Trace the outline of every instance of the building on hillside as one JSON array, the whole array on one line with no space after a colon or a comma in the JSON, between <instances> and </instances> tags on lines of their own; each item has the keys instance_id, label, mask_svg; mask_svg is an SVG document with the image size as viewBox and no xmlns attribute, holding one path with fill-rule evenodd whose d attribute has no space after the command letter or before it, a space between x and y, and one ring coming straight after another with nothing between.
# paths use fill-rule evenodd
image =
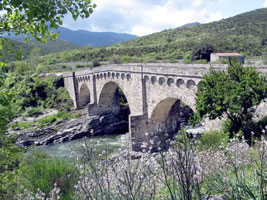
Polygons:
<instances>
[{"instance_id":1,"label":"building on hillside","mask_svg":"<svg viewBox=\"0 0 267 200\"><path fill-rule=\"evenodd\" d=\"M216 61L224 59L227 60L234 58L236 58L240 60L243 65L245 61L245 56L241 54L237 53L211 53L210 57L210 61L212 62L216 62Z\"/></svg>"}]
</instances>

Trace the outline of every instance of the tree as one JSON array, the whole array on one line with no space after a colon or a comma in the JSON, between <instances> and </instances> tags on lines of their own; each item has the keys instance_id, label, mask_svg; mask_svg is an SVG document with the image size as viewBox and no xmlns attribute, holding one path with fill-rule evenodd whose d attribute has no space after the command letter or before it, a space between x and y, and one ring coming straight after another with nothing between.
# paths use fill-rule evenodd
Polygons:
<instances>
[{"instance_id":1,"label":"tree","mask_svg":"<svg viewBox=\"0 0 267 200\"><path fill-rule=\"evenodd\" d=\"M211 44L205 42L200 44L199 44L195 46L194 47L192 51L191 58L192 61L197 60L201 60L206 59L204 60L210 61L210 54L214 52L215 52L215 47Z\"/></svg>"},{"instance_id":2,"label":"tree","mask_svg":"<svg viewBox=\"0 0 267 200\"><path fill-rule=\"evenodd\" d=\"M62 18L68 13L70 13L75 21L79 17L84 18L88 18L93 11L96 5L91 3L91 0L38 0L40 1L32 0L1 0L0 3L0 28L0 35L6 32L17 34L27 34L39 41L46 42L47 36L55 40L58 34L52 31L62 25ZM5 76L0 73L0 199L13 199L16 191L16 173L18 168L19 156L20 150L16 147L14 138L6 133L6 126L9 120L12 116L11 110L12 100L12 95L7 92L3 86ZM0 41L0 58L3 48L4 40L3 37ZM2 62L0 62L0 67L6 65Z\"/></svg>"},{"instance_id":3,"label":"tree","mask_svg":"<svg viewBox=\"0 0 267 200\"><path fill-rule=\"evenodd\" d=\"M23 1L21 0L2 0L0 3L0 11L4 12L4 14L0 16L0 34L3 34L5 32L12 32L16 34L26 34L30 33L30 35L40 41L44 42L48 36L55 38L58 34L53 32L53 28L57 28L63 24L62 20L64 16L68 13L70 13L75 21L79 17L84 18L88 18L93 11L96 5L91 3L91 0L38 0L40 1L32 0Z\"/></svg>"},{"instance_id":4,"label":"tree","mask_svg":"<svg viewBox=\"0 0 267 200\"><path fill-rule=\"evenodd\" d=\"M230 62L227 71L220 71L210 68L210 73L205 75L204 76L204 80L199 83L196 95L196 112L194 117L194 121L197 121L207 117L211 119L221 118L225 115L229 121L229 131L232 136L240 131L242 131L246 138L249 139L251 133L252 117L257 105L267 98L267 81L254 67L243 67L240 62L235 61L231 63Z\"/></svg>"}]
</instances>

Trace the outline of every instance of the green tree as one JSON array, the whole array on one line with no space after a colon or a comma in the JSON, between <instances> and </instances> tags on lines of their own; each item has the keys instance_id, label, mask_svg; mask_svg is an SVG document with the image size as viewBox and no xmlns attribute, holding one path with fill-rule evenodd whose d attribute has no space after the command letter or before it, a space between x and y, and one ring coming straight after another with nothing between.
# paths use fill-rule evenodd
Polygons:
<instances>
[{"instance_id":1,"label":"green tree","mask_svg":"<svg viewBox=\"0 0 267 200\"><path fill-rule=\"evenodd\" d=\"M6 32L17 34L26 34L31 37L34 37L37 41L46 42L47 36L55 40L58 34L52 30L57 28L63 24L62 19L68 13L70 13L75 21L79 17L84 18L88 18L93 11L96 5L91 3L91 0L38 0L40 1L32 0L0 0L0 12L2 13L0 16L0 35ZM7 89L3 87L5 76L1 75L0 78L0 199L13 199L15 194L17 182L16 181L16 176L20 157L19 150L14 143L15 139L6 133L6 126L12 115L11 111L12 95ZM1 57L4 45L6 47L4 39L0 39L0 57ZM0 68L6 65L2 62L0 62Z\"/></svg>"},{"instance_id":2,"label":"green tree","mask_svg":"<svg viewBox=\"0 0 267 200\"><path fill-rule=\"evenodd\" d=\"M195 46L194 47L192 51L191 58L192 61L197 60L205 60L210 61L210 54L214 52L215 52L215 47L211 44L204 42L205 43L198 44Z\"/></svg>"},{"instance_id":3,"label":"green tree","mask_svg":"<svg viewBox=\"0 0 267 200\"><path fill-rule=\"evenodd\" d=\"M79 17L84 18L88 18L93 11L96 5L91 3L91 0L38 0L40 1L32 0L23 1L19 0L2 0L0 3L0 11L5 12L0 17L0 34L3 34L5 32L12 32L16 34L26 34L30 33L30 35L40 41L45 42L48 35L55 39L58 34L53 31L53 28L57 28L63 24L62 20L64 16L68 13L70 13L75 21Z\"/></svg>"},{"instance_id":4,"label":"green tree","mask_svg":"<svg viewBox=\"0 0 267 200\"><path fill-rule=\"evenodd\" d=\"M204 75L204 80L199 83L196 95L196 107L197 111L194 117L194 121L198 121L206 117L210 119L222 118L225 114L229 122L229 131L232 136L240 131L242 131L248 140L250 137L252 124L252 117L257 105L259 105L263 100L267 98L267 81L254 67L244 67L238 62L236 61L229 64L227 71L219 71L213 68L209 68L211 73Z\"/></svg>"}]
</instances>

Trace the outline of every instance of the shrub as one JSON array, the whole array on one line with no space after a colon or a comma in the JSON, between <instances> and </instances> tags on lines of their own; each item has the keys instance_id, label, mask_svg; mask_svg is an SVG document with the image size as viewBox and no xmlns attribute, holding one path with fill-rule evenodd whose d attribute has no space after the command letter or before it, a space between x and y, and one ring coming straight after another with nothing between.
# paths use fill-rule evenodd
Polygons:
<instances>
[{"instance_id":1,"label":"shrub","mask_svg":"<svg viewBox=\"0 0 267 200\"><path fill-rule=\"evenodd\" d=\"M97 67L102 65L101 64L99 60L95 59L93 59L92 62L93 67Z\"/></svg>"},{"instance_id":2,"label":"shrub","mask_svg":"<svg viewBox=\"0 0 267 200\"><path fill-rule=\"evenodd\" d=\"M191 58L192 62L194 60L199 60L204 59L208 61L210 61L210 54L214 52L215 52L215 48L212 44L206 43L200 43L202 44L198 44L195 46L194 47L192 51Z\"/></svg>"},{"instance_id":3,"label":"shrub","mask_svg":"<svg viewBox=\"0 0 267 200\"><path fill-rule=\"evenodd\" d=\"M16 122L12 123L10 127L14 130L20 129L21 128L26 129L31 127L31 123L29 122Z\"/></svg>"},{"instance_id":4,"label":"shrub","mask_svg":"<svg viewBox=\"0 0 267 200\"><path fill-rule=\"evenodd\" d=\"M197 64L207 64L208 62L208 61L204 59L201 59L194 62Z\"/></svg>"},{"instance_id":5,"label":"shrub","mask_svg":"<svg viewBox=\"0 0 267 200\"><path fill-rule=\"evenodd\" d=\"M210 149L214 150L218 150L218 147L222 145L225 146L229 140L229 133L223 132L225 131L221 131L209 130L211 131L207 131L202 134L199 140L199 150L206 150Z\"/></svg>"},{"instance_id":6,"label":"shrub","mask_svg":"<svg viewBox=\"0 0 267 200\"><path fill-rule=\"evenodd\" d=\"M85 68L85 65L79 64L78 64L74 67L79 69L80 68Z\"/></svg>"},{"instance_id":7,"label":"shrub","mask_svg":"<svg viewBox=\"0 0 267 200\"><path fill-rule=\"evenodd\" d=\"M39 107L27 107L25 110L25 112L23 114L24 117L37 117L42 114L43 114L43 108Z\"/></svg>"},{"instance_id":8,"label":"shrub","mask_svg":"<svg viewBox=\"0 0 267 200\"><path fill-rule=\"evenodd\" d=\"M120 57L116 55L114 55L109 59L109 63L112 64L122 64L122 61Z\"/></svg>"},{"instance_id":9,"label":"shrub","mask_svg":"<svg viewBox=\"0 0 267 200\"><path fill-rule=\"evenodd\" d=\"M21 175L25 184L24 185L25 189L27 189L37 194L40 189L45 195L45 199L48 198L49 193L50 193L56 184L60 191L61 199L72 199L74 192L74 186L78 179L77 174L73 165L63 159L49 157L47 154L39 152L32 152L30 155L26 156L22 163Z\"/></svg>"},{"instance_id":10,"label":"shrub","mask_svg":"<svg viewBox=\"0 0 267 200\"><path fill-rule=\"evenodd\" d=\"M57 114L42 118L38 120L38 126L41 127L51 125L56 122L57 122L61 119L69 119L73 118L73 115L69 113L62 111L58 112Z\"/></svg>"}]
</instances>

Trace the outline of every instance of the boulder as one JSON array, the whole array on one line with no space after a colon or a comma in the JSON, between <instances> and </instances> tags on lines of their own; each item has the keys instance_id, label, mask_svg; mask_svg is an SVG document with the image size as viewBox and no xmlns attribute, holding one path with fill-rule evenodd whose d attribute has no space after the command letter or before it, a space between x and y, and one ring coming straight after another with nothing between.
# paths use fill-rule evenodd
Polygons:
<instances>
[{"instance_id":1,"label":"boulder","mask_svg":"<svg viewBox=\"0 0 267 200\"><path fill-rule=\"evenodd\" d=\"M71 119L67 121L62 125L58 126L50 126L42 128L20 132L17 141L17 145L21 147L27 146L38 145L45 145L53 143L62 142L77 139L86 136L91 136L102 135L123 133L128 132L128 115L124 113L121 113L117 115L110 113L99 116L98 115L87 117L75 119Z\"/></svg>"}]
</instances>

